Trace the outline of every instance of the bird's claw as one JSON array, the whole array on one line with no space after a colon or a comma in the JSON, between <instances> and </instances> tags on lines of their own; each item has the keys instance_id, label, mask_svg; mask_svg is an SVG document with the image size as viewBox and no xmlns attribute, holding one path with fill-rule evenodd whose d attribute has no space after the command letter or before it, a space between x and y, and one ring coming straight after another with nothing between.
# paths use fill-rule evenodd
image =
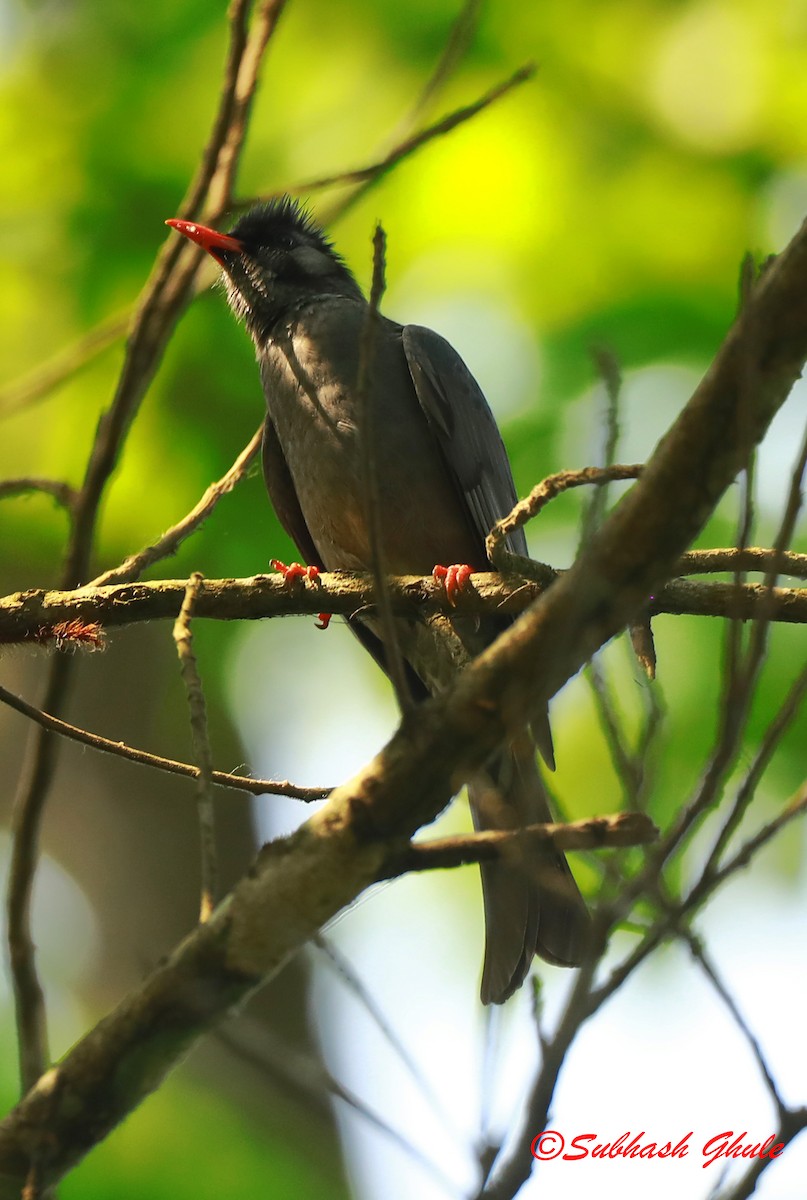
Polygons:
<instances>
[{"instance_id":1,"label":"bird's claw","mask_svg":"<svg viewBox=\"0 0 807 1200\"><path fill-rule=\"evenodd\" d=\"M455 605L459 593L465 589L472 574L472 567L467 564L453 564L446 567L438 564L433 568L432 575L436 582L443 583L448 601L451 605Z\"/></svg>"},{"instance_id":2,"label":"bird's claw","mask_svg":"<svg viewBox=\"0 0 807 1200\"><path fill-rule=\"evenodd\" d=\"M303 565L297 562L286 564L277 559L270 559L271 566L283 576L284 582L291 583L299 579L306 578L314 583L319 578L320 572L319 568L314 565Z\"/></svg>"},{"instance_id":3,"label":"bird's claw","mask_svg":"<svg viewBox=\"0 0 807 1200\"><path fill-rule=\"evenodd\" d=\"M319 580L320 570L316 565L305 565L295 562L288 565L277 559L270 559L270 565L282 575L285 583L291 584L302 579L306 579L314 583ZM314 627L322 630L327 629L332 618L332 613L320 613Z\"/></svg>"}]
</instances>

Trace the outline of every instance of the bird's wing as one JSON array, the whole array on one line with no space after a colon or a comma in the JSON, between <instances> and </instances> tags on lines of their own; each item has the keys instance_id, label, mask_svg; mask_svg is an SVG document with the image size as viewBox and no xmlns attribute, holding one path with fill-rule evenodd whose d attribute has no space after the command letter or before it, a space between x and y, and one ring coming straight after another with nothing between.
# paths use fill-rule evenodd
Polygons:
<instances>
[{"instance_id":1,"label":"bird's wing","mask_svg":"<svg viewBox=\"0 0 807 1200\"><path fill-rule=\"evenodd\" d=\"M518 500L506 451L493 415L481 390L462 359L445 339L427 328L410 325L404 327L402 337L404 352L419 402L442 452L447 466L482 544L496 522L509 513ZM519 529L507 538L512 552L527 556L527 545L523 529Z\"/></svg>"},{"instance_id":2,"label":"bird's wing","mask_svg":"<svg viewBox=\"0 0 807 1200\"><path fill-rule=\"evenodd\" d=\"M324 565L316 548L301 509L292 477L274 425L267 415L264 425L262 447L262 465L265 484L277 517L287 534L292 538L305 562L324 569Z\"/></svg>"},{"instance_id":3,"label":"bird's wing","mask_svg":"<svg viewBox=\"0 0 807 1200\"><path fill-rule=\"evenodd\" d=\"M317 566L324 570L324 564L315 546L300 506L293 480L274 425L267 415L264 426L262 449L262 461L265 484L277 516L286 533L292 538L305 562ZM383 644L379 638L358 619L348 616L345 620L357 638L384 671L388 673L387 655ZM410 692L415 699L425 699L429 692L408 662L404 666L408 681Z\"/></svg>"}]
</instances>

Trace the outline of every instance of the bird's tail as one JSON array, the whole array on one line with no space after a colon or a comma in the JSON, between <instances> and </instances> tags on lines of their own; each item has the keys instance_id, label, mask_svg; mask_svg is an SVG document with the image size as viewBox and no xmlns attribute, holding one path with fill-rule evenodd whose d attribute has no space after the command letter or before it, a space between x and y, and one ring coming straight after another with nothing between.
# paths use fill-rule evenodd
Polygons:
<instances>
[{"instance_id":1,"label":"bird's tail","mask_svg":"<svg viewBox=\"0 0 807 1200\"><path fill-rule=\"evenodd\" d=\"M534 953L555 965L574 966L581 962L588 944L590 921L588 912L564 856L553 849L535 850L514 840L509 854L498 861L481 865L486 931L486 944L481 990L482 1003L503 1003L524 981ZM548 800L535 759L534 743L525 734L491 763L486 774L469 784L469 797L476 829L511 829L552 820Z\"/></svg>"}]
</instances>

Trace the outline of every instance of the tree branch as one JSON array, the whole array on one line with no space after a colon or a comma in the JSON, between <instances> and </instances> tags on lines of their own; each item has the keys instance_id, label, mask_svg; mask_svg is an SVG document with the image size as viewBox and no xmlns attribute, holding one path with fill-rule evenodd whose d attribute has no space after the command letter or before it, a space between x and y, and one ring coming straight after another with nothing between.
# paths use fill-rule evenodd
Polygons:
<instances>
[{"instance_id":1,"label":"tree branch","mask_svg":"<svg viewBox=\"0 0 807 1200\"><path fill-rule=\"evenodd\" d=\"M568 823L550 823L531 825L518 830L490 830L407 845L402 849L393 851L385 861L379 879L390 879L411 872L453 868L497 860L511 855L514 841L526 852L549 845L560 851L644 845L654 841L658 834L657 828L644 813L627 812L603 817L595 817Z\"/></svg>"},{"instance_id":2,"label":"tree branch","mask_svg":"<svg viewBox=\"0 0 807 1200\"><path fill-rule=\"evenodd\" d=\"M117 567L109 569L93 580L91 586L100 586L116 583L128 582L138 579L147 568L157 562L176 553L183 542L200 528L225 494L229 493L244 477L260 451L263 432L263 421L259 428L225 474L207 488L204 494L191 511L167 531L153 544L128 557Z\"/></svg>"},{"instance_id":3,"label":"tree branch","mask_svg":"<svg viewBox=\"0 0 807 1200\"><path fill-rule=\"evenodd\" d=\"M195 779L199 777L199 767L170 759L111 740L68 723L39 709L0 686L0 701L49 731L99 751L126 759L136 764ZM267 780L213 770L210 781L217 786L248 792L255 795L276 794L307 802L325 799L332 788L301 787L286 781Z\"/></svg>"},{"instance_id":4,"label":"tree branch","mask_svg":"<svg viewBox=\"0 0 807 1200\"><path fill-rule=\"evenodd\" d=\"M154 1088L192 1043L287 961L314 933L378 877L390 847L432 818L508 736L522 726L603 643L619 631L663 584L783 402L807 357L807 232L804 228L761 279L699 388L649 461L642 477L594 535L572 568L458 677L454 687L411 712L390 742L356 777L334 791L327 802L291 837L277 840L262 851L252 873L240 882L204 925L192 933L162 965L37 1083L0 1127L0 1200L18 1195L32 1160L40 1166L46 1183L54 1182ZM530 1166L521 1154L508 1165L511 1178ZM581 969L576 987L589 989L594 965ZM750 368L755 387L746 386Z\"/></svg>"},{"instance_id":5,"label":"tree branch","mask_svg":"<svg viewBox=\"0 0 807 1200\"><path fill-rule=\"evenodd\" d=\"M188 580L180 612L173 626L173 635L188 703L194 753L198 767L196 792L200 832L201 887L200 922L208 920L216 903L218 888L218 859L216 850L212 785L212 752L210 747L206 700L193 645L192 621L196 604L204 588L204 576L195 571Z\"/></svg>"},{"instance_id":6,"label":"tree branch","mask_svg":"<svg viewBox=\"0 0 807 1200\"><path fill-rule=\"evenodd\" d=\"M158 619L174 619L180 610L185 580L169 580L79 588L72 591L31 590L0 597L0 645L41 640L45 632L60 623L76 620L108 629ZM196 610L197 616L221 620L239 620L329 612L346 615L375 606L374 580L368 574L321 573L316 581L302 581L291 588L278 576L260 575L245 579L207 579ZM779 622L807 623L807 589L766 588L760 584L744 584L739 590L730 583L695 583L679 578L658 589L649 607L650 613L751 619L763 612ZM548 589L546 584L512 575L503 578L495 572L474 573L469 584L449 607L443 588L429 576L388 577L391 608L398 615L521 613ZM535 563L542 572L559 581L566 575Z\"/></svg>"}]
</instances>

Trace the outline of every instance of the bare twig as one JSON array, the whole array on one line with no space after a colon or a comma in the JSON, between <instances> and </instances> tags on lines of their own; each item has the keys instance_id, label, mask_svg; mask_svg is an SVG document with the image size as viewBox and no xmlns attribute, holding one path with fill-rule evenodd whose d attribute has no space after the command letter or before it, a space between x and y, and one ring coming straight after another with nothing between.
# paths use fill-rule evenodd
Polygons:
<instances>
[{"instance_id":1,"label":"bare twig","mask_svg":"<svg viewBox=\"0 0 807 1200\"><path fill-rule=\"evenodd\" d=\"M555 1088L569 1049L579 1030L594 1010L591 1003L591 989L597 958L596 952L582 964L556 1031L551 1039L543 1041L541 1069L536 1074L519 1123L519 1129L508 1140L509 1152L505 1155L499 1155L491 1173L474 1196L474 1200L513 1200L531 1174L534 1163L530 1148L535 1132L546 1129Z\"/></svg>"},{"instance_id":2,"label":"bare twig","mask_svg":"<svg viewBox=\"0 0 807 1200\"><path fill-rule=\"evenodd\" d=\"M0 416L8 415L45 398L59 386L67 382L111 345L125 334L131 319L131 309L103 321L71 346L54 357L52 361L0 389Z\"/></svg>"},{"instance_id":3,"label":"bare twig","mask_svg":"<svg viewBox=\"0 0 807 1200\"><path fill-rule=\"evenodd\" d=\"M757 1185L760 1177L777 1159L766 1157L756 1157L739 1181L728 1189L713 1194L708 1200L748 1200L757 1190ZM774 1136L774 1142L781 1143L786 1146L807 1127L807 1108L786 1109L781 1119L778 1131Z\"/></svg>"},{"instance_id":4,"label":"bare twig","mask_svg":"<svg viewBox=\"0 0 807 1200\"><path fill-rule=\"evenodd\" d=\"M595 707L616 774L624 790L626 805L631 809L639 809L643 791L644 769L645 763L640 755L632 753L614 699L599 658L594 658L588 665L585 673L595 699Z\"/></svg>"},{"instance_id":5,"label":"bare twig","mask_svg":"<svg viewBox=\"0 0 807 1200\"><path fill-rule=\"evenodd\" d=\"M0 481L0 499L33 493L39 493L49 495L68 511L72 512L76 502L77 492L67 482L37 477L21 477Z\"/></svg>"},{"instance_id":6,"label":"bare twig","mask_svg":"<svg viewBox=\"0 0 807 1200\"><path fill-rule=\"evenodd\" d=\"M260 450L263 428L262 423L250 441L226 473L217 481L211 484L191 511L162 535L155 543L130 556L117 567L107 570L96 578L89 586L100 586L137 580L147 568L157 562L176 553L181 543L198 530L224 495L232 491L245 475Z\"/></svg>"},{"instance_id":7,"label":"bare twig","mask_svg":"<svg viewBox=\"0 0 807 1200\"><path fill-rule=\"evenodd\" d=\"M475 102L461 107L410 137L374 162L362 167L308 180L261 196L260 200L286 193L303 195L337 186L353 184L363 185L337 204L326 219L326 224L340 216L373 186L383 178L395 167L431 141L450 132L479 113L534 76L536 66L527 63L506 80L491 89ZM254 204L258 198L252 197L238 202L237 209L242 210Z\"/></svg>"},{"instance_id":8,"label":"bare twig","mask_svg":"<svg viewBox=\"0 0 807 1200\"><path fill-rule=\"evenodd\" d=\"M188 580L182 606L173 628L173 635L179 659L181 675L186 688L195 758L198 764L197 785L197 804L200 828L201 882L200 922L209 920L216 901L218 873L212 789L212 755L209 740L205 697L193 647L193 637L191 625L195 603L204 586L204 577L195 571Z\"/></svg>"},{"instance_id":9,"label":"bare twig","mask_svg":"<svg viewBox=\"0 0 807 1200\"><path fill-rule=\"evenodd\" d=\"M760 610L751 633L750 644L744 660L732 665L733 637L729 634L728 666L730 674L721 705L719 730L716 745L695 797L683 811L666 840L669 846L676 845L694 829L704 815L718 800L726 778L739 750L741 735L749 716L752 699L765 654L776 575L775 569L770 569L760 590ZM801 479L807 463L807 432L793 474L787 503L775 547L777 555L788 547L801 501ZM738 613L743 585L730 584L734 616Z\"/></svg>"},{"instance_id":10,"label":"bare twig","mask_svg":"<svg viewBox=\"0 0 807 1200\"><path fill-rule=\"evenodd\" d=\"M104 753L108 753L140 765L191 778L198 778L199 766L173 760L111 740L68 723L37 708L0 686L0 701L49 731ZM211 782L218 786L247 792L254 795L277 794L307 802L325 799L332 789L328 788L302 787L283 781L260 779L213 770L211 774Z\"/></svg>"},{"instance_id":11,"label":"bare twig","mask_svg":"<svg viewBox=\"0 0 807 1200\"><path fill-rule=\"evenodd\" d=\"M658 835L658 831L650 819L642 813L620 813L561 824L549 823L526 826L516 831L504 830L488 830L408 845L400 850L396 850L385 860L379 879L390 879L406 873L459 867L511 857L514 841L524 849L551 846L560 851L627 847L650 844Z\"/></svg>"},{"instance_id":12,"label":"bare twig","mask_svg":"<svg viewBox=\"0 0 807 1200\"><path fill-rule=\"evenodd\" d=\"M505 564L507 560L505 542L506 536L534 517L552 500L566 490L586 485L601 485L609 481L638 479L643 469L642 464L624 465L616 464L606 468L594 467L559 472L548 477L536 486L525 499L519 501L509 514L495 525L486 540L486 548L489 560L496 566L501 561L503 553Z\"/></svg>"},{"instance_id":13,"label":"bare twig","mask_svg":"<svg viewBox=\"0 0 807 1200\"><path fill-rule=\"evenodd\" d=\"M688 901L689 908L700 904L731 876L748 864L758 852L792 821L807 814L807 785L804 785L788 803L778 817L768 823L755 835L749 838L737 852L717 870L710 873L708 877L703 877L693 889Z\"/></svg>"},{"instance_id":14,"label":"bare twig","mask_svg":"<svg viewBox=\"0 0 807 1200\"><path fill-rule=\"evenodd\" d=\"M765 845L794 820L807 815L807 784L795 794L780 814L746 842L730 860L717 870L703 873L684 899L676 906L666 906L661 915L646 931L640 941L630 953L592 994L592 1006L598 1007L617 991L637 968L664 941L680 931L684 918L689 918L732 876L747 866ZM650 857L649 868L624 888L616 903L610 907L609 925L620 919L636 897L647 892L650 883L655 891L659 873L656 866L658 853L655 846ZM664 846L668 839L662 837L660 845Z\"/></svg>"},{"instance_id":15,"label":"bare twig","mask_svg":"<svg viewBox=\"0 0 807 1200\"><path fill-rule=\"evenodd\" d=\"M785 732L797 716L807 691L807 666L796 679L788 694L765 733L751 763L737 792L733 806L717 837L702 872L702 876L708 879L712 872L716 869L722 855L733 835L738 829L754 795L758 784Z\"/></svg>"},{"instance_id":16,"label":"bare twig","mask_svg":"<svg viewBox=\"0 0 807 1200\"><path fill-rule=\"evenodd\" d=\"M780 572L780 559L789 549L793 536L797 518L803 503L802 485L807 464L807 427L806 425L803 440L792 471L791 481L784 510L773 548L773 559L766 571L763 586L771 595ZM764 611L756 620L752 629L745 671L749 681L755 679L765 654L770 618Z\"/></svg>"},{"instance_id":17,"label":"bare twig","mask_svg":"<svg viewBox=\"0 0 807 1200\"><path fill-rule=\"evenodd\" d=\"M759 1042L743 1017L736 1002L718 973L700 939L687 929L680 929L680 935L723 1003L751 1051L777 1110L780 1122L785 1116L787 1109L779 1093L775 1080L766 1060Z\"/></svg>"},{"instance_id":18,"label":"bare twig","mask_svg":"<svg viewBox=\"0 0 807 1200\"><path fill-rule=\"evenodd\" d=\"M376 405L372 404L373 368L380 302L385 288L385 262L386 240L383 228L377 223L373 240L373 277L368 306L360 341L358 374L356 383L361 435L361 455L364 513L369 533L372 571L388 670L401 712L410 710L413 702L405 671L404 661L390 597L384 543L383 512L376 454L376 423L380 417Z\"/></svg>"},{"instance_id":19,"label":"bare twig","mask_svg":"<svg viewBox=\"0 0 807 1200\"><path fill-rule=\"evenodd\" d=\"M381 1010L371 990L360 977L352 963L342 955L333 942L321 934L317 934L311 941L348 991L361 1006L406 1070L439 1120L452 1135L460 1146L464 1148L464 1136L457 1128L451 1113L447 1111L431 1085L429 1080Z\"/></svg>"},{"instance_id":20,"label":"bare twig","mask_svg":"<svg viewBox=\"0 0 807 1200\"><path fill-rule=\"evenodd\" d=\"M606 470L612 468L615 464L619 438L619 410L622 382L620 364L611 350L601 348L594 351L594 359L605 387L606 400L605 419L605 433L602 462L598 465ZM608 492L608 485L611 479L607 476L594 490L584 511L581 529L581 542L584 543L601 522L607 510Z\"/></svg>"},{"instance_id":21,"label":"bare twig","mask_svg":"<svg viewBox=\"0 0 807 1200\"><path fill-rule=\"evenodd\" d=\"M331 1099L337 1099L371 1127L386 1137L433 1179L444 1195L458 1195L457 1188L438 1165L380 1115L378 1111L339 1081L328 1069L322 1059L292 1045L273 1034L266 1024L252 1021L249 1026L252 1044L245 1044L243 1039L226 1030L217 1029L217 1039L242 1060L264 1075L281 1083L284 1096L290 1091L297 1094L305 1103L306 1120L310 1119L311 1103L331 1114ZM244 1025L243 1017L239 1022L239 1029Z\"/></svg>"},{"instance_id":22,"label":"bare twig","mask_svg":"<svg viewBox=\"0 0 807 1200\"><path fill-rule=\"evenodd\" d=\"M470 46L477 29L482 0L465 0L463 7L457 15L436 66L411 111L407 116L400 129L399 136L403 136L403 131L413 128L429 109L453 72L456 66Z\"/></svg>"}]
</instances>

